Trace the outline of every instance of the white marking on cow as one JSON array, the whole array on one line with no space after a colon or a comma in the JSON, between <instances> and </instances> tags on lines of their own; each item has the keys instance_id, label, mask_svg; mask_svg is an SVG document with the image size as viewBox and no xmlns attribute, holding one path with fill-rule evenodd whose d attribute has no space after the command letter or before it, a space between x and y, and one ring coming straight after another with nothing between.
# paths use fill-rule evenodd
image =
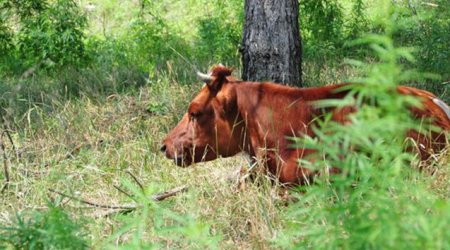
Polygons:
<instances>
[{"instance_id":1,"label":"white marking on cow","mask_svg":"<svg viewBox=\"0 0 450 250\"><path fill-rule=\"evenodd\" d=\"M450 118L450 109L448 105L447 107L447 104L441 100L437 98L433 98L432 101L442 109L446 114L448 118L449 120Z\"/></svg>"}]
</instances>

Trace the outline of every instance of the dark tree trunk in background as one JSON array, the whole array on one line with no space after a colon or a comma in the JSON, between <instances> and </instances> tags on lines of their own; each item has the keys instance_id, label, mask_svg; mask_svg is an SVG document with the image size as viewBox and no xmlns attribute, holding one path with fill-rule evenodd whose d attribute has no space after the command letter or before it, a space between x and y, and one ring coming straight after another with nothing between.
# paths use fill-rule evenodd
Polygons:
<instances>
[{"instance_id":1,"label":"dark tree trunk in background","mask_svg":"<svg viewBox=\"0 0 450 250\"><path fill-rule=\"evenodd\" d=\"M242 53L243 69L242 76L243 80L259 81L263 81L267 80L282 83L287 83L292 85L301 86L301 42L298 19L299 5L298 0L245 0L245 19L242 46Z\"/></svg>"}]
</instances>

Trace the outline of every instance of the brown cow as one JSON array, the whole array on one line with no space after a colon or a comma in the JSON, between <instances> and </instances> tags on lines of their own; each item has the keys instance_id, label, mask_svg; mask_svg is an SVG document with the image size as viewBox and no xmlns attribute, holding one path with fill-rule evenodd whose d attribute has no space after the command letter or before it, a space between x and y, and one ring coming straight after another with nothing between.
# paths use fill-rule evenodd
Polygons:
<instances>
[{"instance_id":1,"label":"brown cow","mask_svg":"<svg viewBox=\"0 0 450 250\"><path fill-rule=\"evenodd\" d=\"M244 82L235 80L231 76L231 70L223 66L214 67L210 75L198 74L206 84L191 102L187 112L179 123L165 138L161 150L179 166L187 166L196 162L215 160L218 156L229 157L243 151L254 157L265 160L270 173L278 177L281 183L302 183L314 174L312 170L299 166L297 160L314 152L309 149L301 148L295 149L289 146L293 143L287 138L303 134L314 135L310 125L315 117L320 116L325 110L314 107L311 102L317 100L343 98L347 93L335 91L343 85L335 85L312 88L295 88L272 83ZM447 131L450 130L450 108L443 102L428 92L409 87L397 87L400 93L413 95L421 98L425 108L421 109L415 108L411 110L416 117L432 117L435 124ZM420 145L420 153L422 158L428 158L427 152L434 146L442 148L445 143L445 136L434 134L431 139L410 131L409 135ZM332 109L334 121L345 122L345 116L354 111L353 108Z\"/></svg>"}]
</instances>

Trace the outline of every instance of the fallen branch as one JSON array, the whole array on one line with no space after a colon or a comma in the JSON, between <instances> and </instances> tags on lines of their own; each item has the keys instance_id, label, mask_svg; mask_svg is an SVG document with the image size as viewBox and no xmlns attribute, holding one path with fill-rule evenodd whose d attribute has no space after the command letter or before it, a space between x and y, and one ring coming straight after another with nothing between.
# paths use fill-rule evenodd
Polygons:
<instances>
[{"instance_id":1,"label":"fallen branch","mask_svg":"<svg viewBox=\"0 0 450 250\"><path fill-rule=\"evenodd\" d=\"M92 207L108 209L113 210L123 210L119 212L126 212L135 210L144 206L139 204L134 203L122 205L112 205L102 204L95 202L79 198L72 195L69 195L53 189L48 189L49 191L57 194L63 197L71 199L88 205ZM182 186L164 192L153 195L151 198L152 201L161 201L173 196L181 192L184 192L188 190L188 186ZM131 196L122 190L127 196ZM118 189L119 191L122 189Z\"/></svg>"},{"instance_id":2,"label":"fallen branch","mask_svg":"<svg viewBox=\"0 0 450 250\"><path fill-rule=\"evenodd\" d=\"M420 4L425 5L432 7L439 7L439 5L434 3L427 2L423 2Z\"/></svg>"},{"instance_id":3,"label":"fallen branch","mask_svg":"<svg viewBox=\"0 0 450 250\"><path fill-rule=\"evenodd\" d=\"M139 207L141 207L135 204L129 205L111 205L101 204L87 200L83 199L70 195L69 195L53 189L48 189L49 191L57 194L63 197L71 199L88 205L99 208L115 209L126 210L133 210Z\"/></svg>"},{"instance_id":4,"label":"fallen branch","mask_svg":"<svg viewBox=\"0 0 450 250\"><path fill-rule=\"evenodd\" d=\"M184 192L188 190L188 186L181 186L183 187L178 187L164 192L153 195L151 198L154 201L161 201L172 196L175 196L177 193ZM113 215L118 213L123 214L133 211L134 210L119 210L109 209L106 211L102 211L96 212L92 215L97 218L109 217ZM127 196L129 195L126 192Z\"/></svg>"},{"instance_id":5,"label":"fallen branch","mask_svg":"<svg viewBox=\"0 0 450 250\"><path fill-rule=\"evenodd\" d=\"M29 177L27 176L32 176L37 178L43 175L45 175L49 173L49 171L48 169L40 170L34 170L24 169L20 169L21 174L24 176Z\"/></svg>"},{"instance_id":6,"label":"fallen branch","mask_svg":"<svg viewBox=\"0 0 450 250\"><path fill-rule=\"evenodd\" d=\"M152 200L157 201L161 201L172 196L174 196L179 193L181 192L185 192L188 190L188 186L182 186L160 193L156 194L152 196Z\"/></svg>"},{"instance_id":7,"label":"fallen branch","mask_svg":"<svg viewBox=\"0 0 450 250\"><path fill-rule=\"evenodd\" d=\"M97 210L92 213L91 216L95 218L101 218L110 217L117 214L121 214L122 215L127 214L133 211L134 210L121 210L113 209L109 209L107 210Z\"/></svg>"}]
</instances>

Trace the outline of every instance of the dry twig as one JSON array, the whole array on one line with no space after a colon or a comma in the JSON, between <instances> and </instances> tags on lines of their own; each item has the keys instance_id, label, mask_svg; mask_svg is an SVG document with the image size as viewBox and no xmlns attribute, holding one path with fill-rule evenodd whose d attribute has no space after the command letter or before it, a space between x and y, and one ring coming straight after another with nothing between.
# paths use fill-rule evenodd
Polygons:
<instances>
[{"instance_id":1,"label":"dry twig","mask_svg":"<svg viewBox=\"0 0 450 250\"><path fill-rule=\"evenodd\" d=\"M86 200L70 195L69 195L53 189L48 189L49 191L57 194L63 197L64 197L83 203L94 207L101 208L113 209L128 210L133 210L139 207L139 206L135 204L131 205L111 205L101 204L94 202Z\"/></svg>"},{"instance_id":2,"label":"dry twig","mask_svg":"<svg viewBox=\"0 0 450 250\"><path fill-rule=\"evenodd\" d=\"M114 189L115 187L119 192L124 194L128 197L134 200L134 197L130 194L118 186L117 185L113 185Z\"/></svg>"},{"instance_id":3,"label":"dry twig","mask_svg":"<svg viewBox=\"0 0 450 250\"><path fill-rule=\"evenodd\" d=\"M145 190L143 186L136 176L131 173L131 171L127 170L126 173L130 175L140 188L142 192L145 192Z\"/></svg>"},{"instance_id":4,"label":"dry twig","mask_svg":"<svg viewBox=\"0 0 450 250\"><path fill-rule=\"evenodd\" d=\"M138 204L134 203L122 205L112 205L102 204L95 202L79 198L72 195L69 195L53 189L48 189L49 191L57 194L63 197L71 199L88 205L92 207L99 208L110 209L102 216L108 216L116 212L124 213L129 212L142 207L143 205ZM161 201L173 196L181 192L184 192L188 190L188 186L182 186L160 193L151 196L151 200L156 201ZM121 189L117 189L124 193L128 196L131 196Z\"/></svg>"},{"instance_id":5,"label":"dry twig","mask_svg":"<svg viewBox=\"0 0 450 250\"><path fill-rule=\"evenodd\" d=\"M185 192L188 190L188 186L182 186L160 193L156 194L152 196L152 200L157 201L161 201L172 196L174 196L179 193L181 192Z\"/></svg>"}]
</instances>

